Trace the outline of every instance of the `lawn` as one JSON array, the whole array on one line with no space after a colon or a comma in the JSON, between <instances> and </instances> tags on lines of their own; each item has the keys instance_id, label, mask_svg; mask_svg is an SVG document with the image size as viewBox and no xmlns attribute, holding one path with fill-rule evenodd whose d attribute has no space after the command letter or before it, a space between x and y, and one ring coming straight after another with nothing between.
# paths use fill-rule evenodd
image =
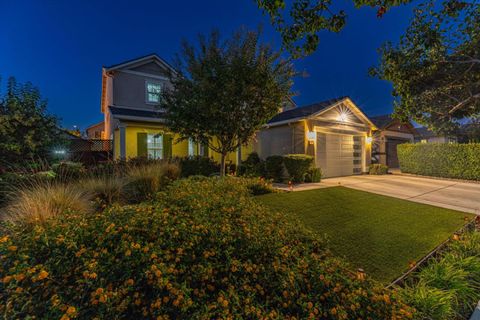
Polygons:
<instances>
[{"instance_id":1,"label":"lawn","mask_svg":"<svg viewBox=\"0 0 480 320\"><path fill-rule=\"evenodd\" d=\"M409 262L413 260L417 261L450 236L456 230L463 226L465 217L473 217L473 215L456 211L417 203L342 187L334 187L298 192L269 194L258 197L259 201L274 209L280 210L298 217L307 227L321 234L326 234L330 243L330 247L334 253L343 256L356 268L362 268L373 278L384 283L391 282L408 269Z\"/></svg>"}]
</instances>

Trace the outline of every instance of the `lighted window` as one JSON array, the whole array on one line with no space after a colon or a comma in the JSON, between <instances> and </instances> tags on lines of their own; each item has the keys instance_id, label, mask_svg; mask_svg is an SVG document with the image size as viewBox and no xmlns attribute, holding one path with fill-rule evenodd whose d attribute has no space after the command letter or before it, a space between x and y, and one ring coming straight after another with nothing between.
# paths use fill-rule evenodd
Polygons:
<instances>
[{"instance_id":1,"label":"lighted window","mask_svg":"<svg viewBox=\"0 0 480 320\"><path fill-rule=\"evenodd\" d=\"M161 88L161 84L159 83L151 82L147 81L146 84L146 99L147 103L158 103L160 102Z\"/></svg>"},{"instance_id":2,"label":"lighted window","mask_svg":"<svg viewBox=\"0 0 480 320\"><path fill-rule=\"evenodd\" d=\"M191 139L189 139L188 142L188 156L194 156L195 154L195 144L193 140Z\"/></svg>"},{"instance_id":3,"label":"lighted window","mask_svg":"<svg viewBox=\"0 0 480 320\"><path fill-rule=\"evenodd\" d=\"M147 137L147 150L148 158L153 159L162 159L163 155L163 139L162 135L156 134L148 134Z\"/></svg>"},{"instance_id":4,"label":"lighted window","mask_svg":"<svg viewBox=\"0 0 480 320\"><path fill-rule=\"evenodd\" d=\"M427 140L425 139L421 139L421 143L427 143Z\"/></svg>"}]
</instances>

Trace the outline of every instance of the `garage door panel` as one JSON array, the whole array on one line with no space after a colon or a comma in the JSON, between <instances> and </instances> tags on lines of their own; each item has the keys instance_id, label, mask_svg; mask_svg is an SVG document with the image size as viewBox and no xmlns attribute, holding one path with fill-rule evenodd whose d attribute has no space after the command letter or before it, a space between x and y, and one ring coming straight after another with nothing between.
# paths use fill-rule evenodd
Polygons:
<instances>
[{"instance_id":1,"label":"garage door panel","mask_svg":"<svg viewBox=\"0 0 480 320\"><path fill-rule=\"evenodd\" d=\"M316 165L321 168L324 176L329 177L351 175L360 171L361 163L360 158L361 141L360 137L355 137L351 135L330 134L324 133L317 133L317 140Z\"/></svg>"}]
</instances>

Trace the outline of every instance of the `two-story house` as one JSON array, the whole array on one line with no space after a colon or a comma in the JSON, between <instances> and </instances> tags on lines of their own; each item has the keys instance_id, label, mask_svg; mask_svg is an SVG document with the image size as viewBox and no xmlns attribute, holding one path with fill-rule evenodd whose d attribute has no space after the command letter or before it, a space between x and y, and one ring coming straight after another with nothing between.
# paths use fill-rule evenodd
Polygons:
<instances>
[{"instance_id":1,"label":"two-story house","mask_svg":"<svg viewBox=\"0 0 480 320\"><path fill-rule=\"evenodd\" d=\"M102 77L101 111L104 116L104 122L91 128L92 133L100 131L104 139L113 139L114 159L126 159L136 157L163 158L199 155L208 156L219 162L220 155L189 140L178 141L179 136L167 128L164 117L165 113L158 107L161 97L161 92L170 86L168 74L176 71L155 53L147 56L102 68ZM263 158L273 155L281 155L294 153L312 155L315 159L315 165L321 168L324 177L343 176L367 172L371 161L371 149L374 131L379 130L375 125L349 97L341 97L298 108L291 100L279 107L279 113L266 124L262 130L258 132L252 144L228 155L227 160L235 164L247 157L252 151L256 151Z\"/></svg>"}]
</instances>

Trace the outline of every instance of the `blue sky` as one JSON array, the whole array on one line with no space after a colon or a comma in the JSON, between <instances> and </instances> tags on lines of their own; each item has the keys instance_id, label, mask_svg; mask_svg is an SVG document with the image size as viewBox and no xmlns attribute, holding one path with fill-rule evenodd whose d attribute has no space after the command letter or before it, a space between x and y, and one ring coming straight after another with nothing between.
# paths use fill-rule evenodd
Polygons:
<instances>
[{"instance_id":1,"label":"blue sky","mask_svg":"<svg viewBox=\"0 0 480 320\"><path fill-rule=\"evenodd\" d=\"M47 0L28 1L18 0L0 0L0 74L3 84L8 76L14 76L21 82L30 81L40 88L43 96L48 99L49 111L59 116L64 126L70 129L74 124L82 128L102 119L100 111L101 67L155 52L168 61L172 61L183 38L193 42L199 33L207 33L217 27L225 37L241 26L252 28L262 25L264 30L263 41L272 43L276 47L280 47L280 38L270 25L268 19L256 6L254 0L157 1ZM368 76L368 68L376 64L379 58L376 50L385 41L397 41L407 26L412 13L412 5L392 9L381 19L377 19L375 8L354 9L350 1L334 1L335 6L346 10L348 17L346 28L338 34L322 33L320 45L316 53L295 63L298 71L304 71L310 76L295 79L294 91L299 94L294 99L299 106L339 96L348 95L370 116L392 112L391 84Z\"/></svg>"}]
</instances>

